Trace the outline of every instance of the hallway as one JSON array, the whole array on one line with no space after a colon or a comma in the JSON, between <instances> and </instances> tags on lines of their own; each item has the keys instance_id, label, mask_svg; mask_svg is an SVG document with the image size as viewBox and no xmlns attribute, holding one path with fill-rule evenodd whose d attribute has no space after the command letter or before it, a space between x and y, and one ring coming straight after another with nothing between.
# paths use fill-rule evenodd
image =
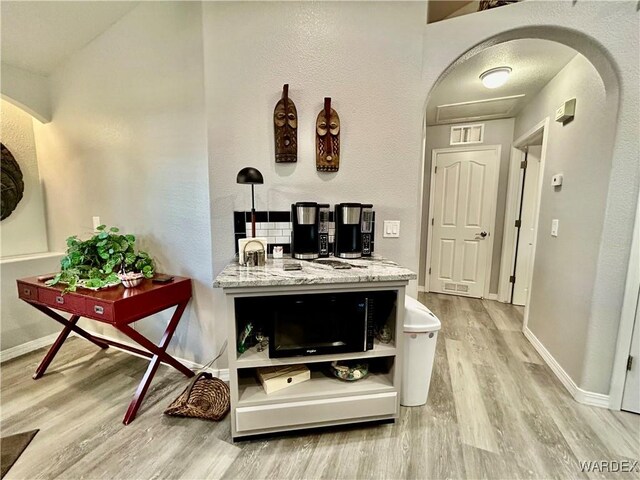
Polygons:
<instances>
[{"instance_id":1,"label":"hallway","mask_svg":"<svg viewBox=\"0 0 640 480\"><path fill-rule=\"evenodd\" d=\"M437 417L458 426L459 443L467 477L483 477L487 471L501 471L506 479L510 472L519 471L521 477L580 477L578 462L590 460L638 460L640 456L640 416L582 405L575 402L522 333L523 308L492 301L437 294L419 294L419 299L431 309L442 321L428 407ZM631 478L638 478L640 474L637 470Z\"/></svg>"}]
</instances>

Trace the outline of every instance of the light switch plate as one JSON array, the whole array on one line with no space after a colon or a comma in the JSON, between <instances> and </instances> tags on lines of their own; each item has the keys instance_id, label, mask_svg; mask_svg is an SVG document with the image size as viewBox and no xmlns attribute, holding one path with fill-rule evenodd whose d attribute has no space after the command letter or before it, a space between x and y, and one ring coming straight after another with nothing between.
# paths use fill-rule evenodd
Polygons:
<instances>
[{"instance_id":1,"label":"light switch plate","mask_svg":"<svg viewBox=\"0 0 640 480\"><path fill-rule=\"evenodd\" d=\"M559 223L559 219L553 219L552 221L551 232L551 236L556 237L558 236Z\"/></svg>"},{"instance_id":2,"label":"light switch plate","mask_svg":"<svg viewBox=\"0 0 640 480\"><path fill-rule=\"evenodd\" d=\"M400 235L400 221L393 221L385 220L383 228L383 237L390 238L398 238Z\"/></svg>"},{"instance_id":3,"label":"light switch plate","mask_svg":"<svg viewBox=\"0 0 640 480\"><path fill-rule=\"evenodd\" d=\"M101 225L100 218L99 216L93 216L92 218L93 228L94 232L98 230L96 229Z\"/></svg>"}]
</instances>

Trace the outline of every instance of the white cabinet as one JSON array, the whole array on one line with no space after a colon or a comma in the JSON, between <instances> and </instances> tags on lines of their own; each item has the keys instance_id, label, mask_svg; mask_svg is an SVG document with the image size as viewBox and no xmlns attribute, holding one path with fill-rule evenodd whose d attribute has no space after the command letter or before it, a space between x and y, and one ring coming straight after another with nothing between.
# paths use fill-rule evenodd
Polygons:
<instances>
[{"instance_id":1,"label":"white cabinet","mask_svg":"<svg viewBox=\"0 0 640 480\"><path fill-rule=\"evenodd\" d=\"M398 417L402 361L402 331L406 280L387 282L349 283L330 285L303 285L276 287L239 287L226 289L229 342L228 354L231 397L231 425L233 438L300 429L370 421L393 420ZM324 293L377 292L383 291L394 292L396 302L386 321L393 331L393 342L385 344L376 341L373 349L360 352L276 358L270 358L267 350L259 352L253 347L242 353L236 352L238 326L236 308L237 300L270 296L298 294L311 295ZM254 374L258 367L291 365L305 363L311 370L310 380L267 395ZM367 361L373 367L368 376L358 381L348 382L337 379L328 374L325 367L333 360L359 360Z\"/></svg>"}]
</instances>

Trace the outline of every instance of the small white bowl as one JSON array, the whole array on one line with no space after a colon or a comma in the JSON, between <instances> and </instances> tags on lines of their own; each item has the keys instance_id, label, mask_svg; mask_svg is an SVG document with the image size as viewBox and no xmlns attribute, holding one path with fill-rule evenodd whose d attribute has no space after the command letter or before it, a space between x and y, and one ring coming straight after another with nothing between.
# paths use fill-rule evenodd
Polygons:
<instances>
[{"instance_id":1,"label":"small white bowl","mask_svg":"<svg viewBox=\"0 0 640 480\"><path fill-rule=\"evenodd\" d=\"M137 286L141 284L145 276L141 273L127 273L123 274L117 274L125 288L132 288Z\"/></svg>"}]
</instances>

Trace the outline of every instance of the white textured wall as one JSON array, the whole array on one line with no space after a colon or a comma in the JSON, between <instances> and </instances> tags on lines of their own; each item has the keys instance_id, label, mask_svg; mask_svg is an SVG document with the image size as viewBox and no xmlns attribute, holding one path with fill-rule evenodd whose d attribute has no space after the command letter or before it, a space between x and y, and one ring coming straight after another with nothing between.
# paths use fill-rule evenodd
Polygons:
<instances>
[{"instance_id":1,"label":"white textured wall","mask_svg":"<svg viewBox=\"0 0 640 480\"><path fill-rule=\"evenodd\" d=\"M0 333L0 350L4 351L42 338L60 331L62 327L58 323L42 314L34 308L18 298L18 292L15 279L39 275L58 270L62 254L51 253L47 254L34 255L27 257L7 259L0 260L0 288L1 310Z\"/></svg>"},{"instance_id":2,"label":"white textured wall","mask_svg":"<svg viewBox=\"0 0 640 480\"><path fill-rule=\"evenodd\" d=\"M48 250L44 205L34 138L33 120L31 116L20 109L4 100L0 100L0 141L10 150L20 167L23 174L24 188L23 197L11 215L0 223L0 257L4 257L44 252Z\"/></svg>"},{"instance_id":3,"label":"white textured wall","mask_svg":"<svg viewBox=\"0 0 640 480\"><path fill-rule=\"evenodd\" d=\"M511 145L513 140L514 122L513 118L475 122L485 124L483 143L478 145L501 145L498 191L496 202L496 220L495 227L491 234L493 238L493 252L490 285L490 293L498 293L506 200ZM450 148L450 132L452 125L427 126L426 133L426 150L422 204L423 219L420 240L419 284L424 286L426 271L426 259L428 226L429 196L432 153L432 149Z\"/></svg>"},{"instance_id":4,"label":"white textured wall","mask_svg":"<svg viewBox=\"0 0 640 480\"><path fill-rule=\"evenodd\" d=\"M602 233L606 198L611 166L610 154L612 150L616 111L606 108L606 93L601 79L594 67L581 55L577 55L523 110L516 119L515 131L518 138L548 116L551 120L547 143L546 162L543 180L539 222L528 327L576 382L580 381L582 374L597 261ZM566 125L554 121L555 110L566 100L576 97L576 118ZM557 190L551 186L551 177L559 172L564 174L563 186ZM559 237L550 237L551 219L560 219Z\"/></svg>"},{"instance_id":5,"label":"white textured wall","mask_svg":"<svg viewBox=\"0 0 640 480\"><path fill-rule=\"evenodd\" d=\"M139 245L156 258L160 271L192 277L194 281L194 298L182 321L172 344L172 351L182 357L204 362L210 359L221 342L212 315L212 284L209 195L202 65L201 4L186 2L148 2L140 5L55 71L51 77L53 121L35 130L48 208L49 236L53 248L65 250L65 237L73 234L90 235L93 215L99 215L103 223L113 225L138 236ZM137 323L136 327L158 340L169 314L164 314Z\"/></svg>"},{"instance_id":6,"label":"white textured wall","mask_svg":"<svg viewBox=\"0 0 640 480\"><path fill-rule=\"evenodd\" d=\"M256 188L256 209L289 209L292 202L308 200L333 203L353 201L373 203L377 212L376 251L417 271L418 265L415 247L418 234L415 214L418 198L422 103L425 93L420 90L421 44L425 6L417 2L362 3L340 2L227 3L210 2L203 4L205 65L213 232L214 272L218 272L234 255L232 210L250 208L250 188L235 184L237 170L248 165L258 168L264 174L265 184ZM315 168L315 119L328 95L341 120L341 157L339 173L318 173ZM285 83L290 84L289 97L296 103L298 115L298 164L276 164L274 159L273 110ZM382 239L383 219L401 220L401 237L396 239Z\"/></svg>"},{"instance_id":7,"label":"white textured wall","mask_svg":"<svg viewBox=\"0 0 640 480\"><path fill-rule=\"evenodd\" d=\"M607 109L615 111L618 92L620 108L615 124L617 130L606 199L603 227L598 250L591 297L584 300L591 303L587 321L586 356L579 360L582 364L582 378L573 378L584 390L608 393L631 243L631 237L640 176L640 161L638 128L640 111L638 81L640 75L638 53L640 28L636 1L605 2L577 1L530 1L473 15L462 16L427 26L424 39L424 60L423 81L424 91L428 92L444 72L456 62L486 46L515 38L541 38L559 41L568 45L587 57L595 66L607 85ZM562 288L549 293L552 301L565 295ZM609 152L602 160L608 162Z\"/></svg>"}]
</instances>

